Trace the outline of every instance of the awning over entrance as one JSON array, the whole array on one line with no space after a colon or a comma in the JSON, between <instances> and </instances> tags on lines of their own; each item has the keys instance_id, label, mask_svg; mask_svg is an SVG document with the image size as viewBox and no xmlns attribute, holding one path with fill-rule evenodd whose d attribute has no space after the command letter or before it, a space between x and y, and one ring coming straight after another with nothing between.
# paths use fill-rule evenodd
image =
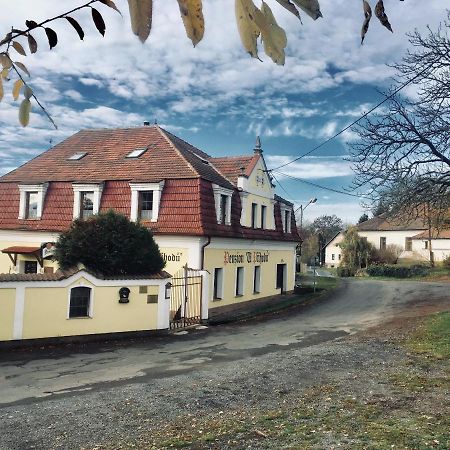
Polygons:
<instances>
[{"instance_id":1,"label":"awning over entrance","mask_svg":"<svg viewBox=\"0 0 450 450\"><path fill-rule=\"evenodd\" d=\"M39 247L14 246L3 249L1 252L8 255L10 259L15 266L17 265L17 255L22 254L20 255L25 255L34 256L38 262L41 267L43 267L43 259L41 253L41 248Z\"/></svg>"}]
</instances>

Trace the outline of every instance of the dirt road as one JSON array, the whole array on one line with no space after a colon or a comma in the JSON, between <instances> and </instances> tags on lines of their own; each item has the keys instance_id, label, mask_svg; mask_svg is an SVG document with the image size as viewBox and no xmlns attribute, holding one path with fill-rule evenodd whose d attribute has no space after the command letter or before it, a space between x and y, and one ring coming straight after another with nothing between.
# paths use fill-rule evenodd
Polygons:
<instances>
[{"instance_id":1,"label":"dirt road","mask_svg":"<svg viewBox=\"0 0 450 450\"><path fill-rule=\"evenodd\" d=\"M245 409L270 409L292 394L319 383L339 382L358 373L384 370L395 365L403 356L403 352L387 340L368 341L359 337L363 331L395 318L420 316L425 311L450 309L449 284L410 282L348 281L328 299L308 308L292 309L268 319L210 328L183 335L133 342L84 347L68 347L32 352L0 353L0 449L93 448L97 446L115 448L135 442L176 420Z\"/></svg>"}]
</instances>

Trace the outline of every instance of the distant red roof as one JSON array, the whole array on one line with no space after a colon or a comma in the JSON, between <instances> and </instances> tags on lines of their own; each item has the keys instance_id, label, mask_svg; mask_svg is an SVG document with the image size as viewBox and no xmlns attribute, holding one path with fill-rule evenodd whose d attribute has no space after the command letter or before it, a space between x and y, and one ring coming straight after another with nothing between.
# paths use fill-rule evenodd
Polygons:
<instances>
[{"instance_id":1,"label":"distant red roof","mask_svg":"<svg viewBox=\"0 0 450 450\"><path fill-rule=\"evenodd\" d=\"M358 231L392 231L415 230L423 230L428 228L423 219L419 218L408 222L402 221L398 219L384 217L383 215L381 216L377 216L370 219L357 225Z\"/></svg>"},{"instance_id":2,"label":"distant red roof","mask_svg":"<svg viewBox=\"0 0 450 450\"><path fill-rule=\"evenodd\" d=\"M446 229L444 230L432 230L432 239L450 239L450 229ZM423 232L412 237L414 238L411 239L416 239L420 240L427 239L429 238L429 234L428 230L427 230Z\"/></svg>"}]
</instances>

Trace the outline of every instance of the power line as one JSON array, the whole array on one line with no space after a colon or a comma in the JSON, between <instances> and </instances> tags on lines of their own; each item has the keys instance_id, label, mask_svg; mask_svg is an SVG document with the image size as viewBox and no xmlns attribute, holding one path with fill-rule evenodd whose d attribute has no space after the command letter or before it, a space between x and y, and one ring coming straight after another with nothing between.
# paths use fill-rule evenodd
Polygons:
<instances>
[{"instance_id":1,"label":"power line","mask_svg":"<svg viewBox=\"0 0 450 450\"><path fill-rule=\"evenodd\" d=\"M323 142L304 154L294 159L275 168L267 170L267 172L272 172L289 165L309 155L322 147L339 136L365 118L381 106L387 101L393 97L420 76L426 72L430 68L426 67L409 80L403 83L395 90L381 101L350 124L345 127Z\"/></svg>"},{"instance_id":2,"label":"power line","mask_svg":"<svg viewBox=\"0 0 450 450\"><path fill-rule=\"evenodd\" d=\"M295 200L294 202L293 198L287 191L279 181L273 173L270 175L273 177L280 187L295 204Z\"/></svg>"},{"instance_id":3,"label":"power line","mask_svg":"<svg viewBox=\"0 0 450 450\"><path fill-rule=\"evenodd\" d=\"M351 194L351 193L332 188L320 185L316 183L297 177L281 172L277 171L279 174L288 178L316 187L320 189L329 191L340 194L358 198L368 198L366 195L362 194Z\"/></svg>"}]
</instances>

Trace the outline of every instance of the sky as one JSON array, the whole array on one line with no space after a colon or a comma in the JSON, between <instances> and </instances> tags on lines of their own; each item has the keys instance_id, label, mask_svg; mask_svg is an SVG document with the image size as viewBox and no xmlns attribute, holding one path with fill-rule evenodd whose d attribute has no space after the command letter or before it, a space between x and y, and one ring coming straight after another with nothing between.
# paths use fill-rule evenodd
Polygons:
<instances>
[{"instance_id":1,"label":"sky","mask_svg":"<svg viewBox=\"0 0 450 450\"><path fill-rule=\"evenodd\" d=\"M0 105L0 175L10 171L81 129L140 126L144 121L154 122L213 156L252 154L256 137L260 136L265 159L269 168L275 168L307 152L333 135L380 101L392 80L393 70L387 65L400 60L409 46L406 33L416 29L425 33L427 25L434 29L447 17L443 0L385 0L384 4L394 31L393 35L373 17L363 46L360 45L360 31L363 19L361 0L320 0L323 18L314 21L302 13L303 24L274 0L266 0L280 25L287 31L286 65L277 67L265 54L260 44L260 61L250 58L240 43L232 0L203 0L205 36L195 49L186 36L176 0L154 0L153 27L149 38L143 45L131 31L127 1L114 0L124 17L101 3L95 5L106 21L106 34L103 38L94 27L89 10L76 11L73 16L85 30L85 39L80 41L76 32L64 18L49 25L58 33L58 45L50 51L43 29L35 30L33 34L38 44L38 52L30 56L24 37L18 39L27 51L26 57L15 54L15 60L24 62L31 73L30 85L58 126L56 131L35 103L29 127L23 129L18 121L18 101L14 102L11 94L13 81L4 84L5 96ZM338 193L293 179L297 177L325 188L347 192L354 176L348 157L348 145L357 138L350 129L308 156L274 173L277 193L293 203L295 208L307 205L311 198L318 200L304 208L304 224L323 214L335 214L346 223L355 223L364 211L362 198ZM1 0L0 32L5 35L10 29L23 27L26 18L38 22L60 14L85 2L81 0L17 0L13 2Z\"/></svg>"}]
</instances>

